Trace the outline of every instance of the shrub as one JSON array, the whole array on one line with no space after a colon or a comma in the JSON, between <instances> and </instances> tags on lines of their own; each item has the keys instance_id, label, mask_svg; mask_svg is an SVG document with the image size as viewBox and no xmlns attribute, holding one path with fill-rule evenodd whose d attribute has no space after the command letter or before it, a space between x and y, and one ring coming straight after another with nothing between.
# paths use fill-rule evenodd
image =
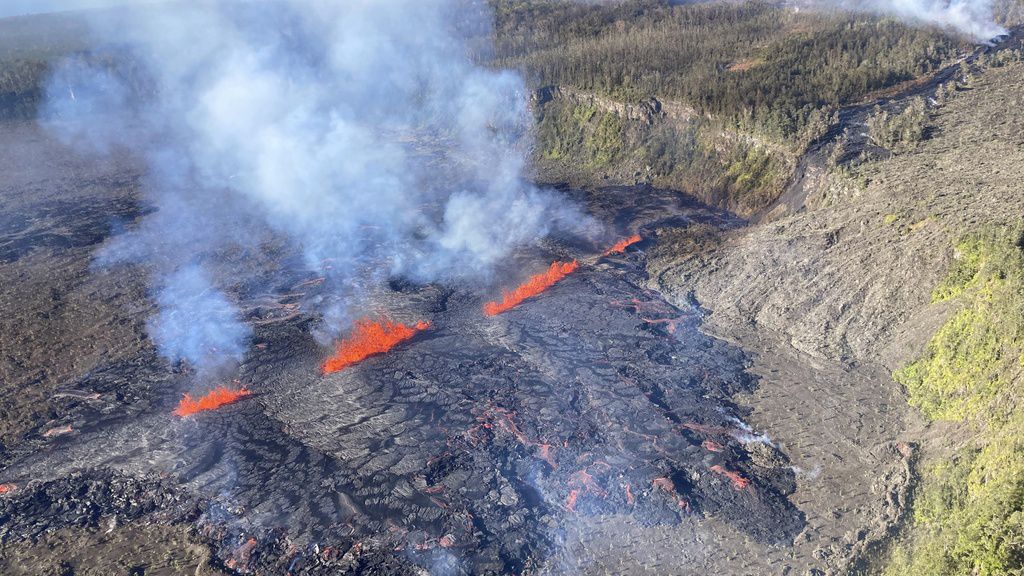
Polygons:
<instances>
[{"instance_id":1,"label":"shrub","mask_svg":"<svg viewBox=\"0 0 1024 576\"><path fill-rule=\"evenodd\" d=\"M878 145L892 151L905 151L911 149L925 139L929 120L929 113L925 101L918 96L900 114L892 115L878 107L868 119L867 123L869 136Z\"/></svg>"},{"instance_id":2,"label":"shrub","mask_svg":"<svg viewBox=\"0 0 1024 576\"><path fill-rule=\"evenodd\" d=\"M906 542L894 550L885 574L892 576L963 574L990 576L1024 573L1024 407L1019 405L1024 381L1024 259L1021 248L1021 228L1006 230L987 230L964 239L956 247L957 258L947 279L934 292L933 301L957 300L961 306L931 340L923 357L895 374L895 378L906 387L910 401L932 419L960 422L964 437L960 448L951 458L934 462L925 469L913 506L913 524Z\"/></svg>"}]
</instances>

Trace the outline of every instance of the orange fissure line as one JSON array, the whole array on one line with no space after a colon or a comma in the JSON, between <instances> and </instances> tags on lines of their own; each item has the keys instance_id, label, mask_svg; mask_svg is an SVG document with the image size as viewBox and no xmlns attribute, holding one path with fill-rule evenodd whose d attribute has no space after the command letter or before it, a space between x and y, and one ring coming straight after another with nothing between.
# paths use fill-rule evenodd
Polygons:
<instances>
[{"instance_id":1,"label":"orange fissure line","mask_svg":"<svg viewBox=\"0 0 1024 576\"><path fill-rule=\"evenodd\" d=\"M495 301L487 302L483 308L485 315L494 316L516 307L524 301L545 291L579 267L578 262L574 260L570 262L553 262L546 271L531 277L524 283L511 292L505 292L501 301Z\"/></svg>"},{"instance_id":2,"label":"orange fissure line","mask_svg":"<svg viewBox=\"0 0 1024 576\"><path fill-rule=\"evenodd\" d=\"M730 480L735 490L742 490L746 488L750 485L750 481L738 473L727 469L720 465L716 465L710 466L710 470L727 478Z\"/></svg>"},{"instance_id":3,"label":"orange fissure line","mask_svg":"<svg viewBox=\"0 0 1024 576\"><path fill-rule=\"evenodd\" d=\"M633 235L615 243L615 244L603 253L603 256L608 256L610 255L624 252L628 247L641 241L642 239L640 235Z\"/></svg>"},{"instance_id":4,"label":"orange fissure line","mask_svg":"<svg viewBox=\"0 0 1024 576\"><path fill-rule=\"evenodd\" d=\"M251 395L253 393L244 387L235 391L222 386L197 399L186 393L173 413L178 416L182 417L192 415L204 411L214 410L220 407L237 401L244 397Z\"/></svg>"},{"instance_id":5,"label":"orange fissure line","mask_svg":"<svg viewBox=\"0 0 1024 576\"><path fill-rule=\"evenodd\" d=\"M360 362L371 356L387 352L399 344L410 339L418 333L427 329L431 326L430 322L421 321L413 326L387 321L373 321L365 318L356 322L353 330L349 337L340 342L334 355L323 364L322 369L325 374L336 372Z\"/></svg>"}]
</instances>

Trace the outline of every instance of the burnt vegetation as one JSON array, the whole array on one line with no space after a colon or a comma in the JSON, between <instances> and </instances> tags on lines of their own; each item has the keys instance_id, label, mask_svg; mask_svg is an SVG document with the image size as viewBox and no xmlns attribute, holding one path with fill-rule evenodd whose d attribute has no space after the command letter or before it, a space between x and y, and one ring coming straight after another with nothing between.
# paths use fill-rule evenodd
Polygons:
<instances>
[{"instance_id":1,"label":"burnt vegetation","mask_svg":"<svg viewBox=\"0 0 1024 576\"><path fill-rule=\"evenodd\" d=\"M88 44L86 23L79 17L64 15L48 15L43 17L31 16L4 19L0 24L0 119L29 118L35 115L38 106L45 96L45 84L57 62L68 54L84 52Z\"/></svg>"}]
</instances>

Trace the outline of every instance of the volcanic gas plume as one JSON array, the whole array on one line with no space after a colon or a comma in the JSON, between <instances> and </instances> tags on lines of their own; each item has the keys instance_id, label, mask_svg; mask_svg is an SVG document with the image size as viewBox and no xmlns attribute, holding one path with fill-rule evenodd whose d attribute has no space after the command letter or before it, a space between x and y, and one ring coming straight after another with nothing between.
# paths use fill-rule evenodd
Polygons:
<instances>
[{"instance_id":1,"label":"volcanic gas plume","mask_svg":"<svg viewBox=\"0 0 1024 576\"><path fill-rule=\"evenodd\" d=\"M532 121L525 83L516 72L479 66L473 59L481 33L493 19L487 3L441 0L313 1L244 2L213 0L156 4L144 10L111 10L90 21L97 39L114 39L109 49L125 56L125 75L74 57L56 67L41 114L46 127L67 143L105 154L128 148L146 163L143 192L154 209L100 249L97 263L144 262L151 266L158 315L146 326L161 356L213 372L243 361L253 333L237 306L241 298L230 282L249 255L266 256L269 245L288 254L281 276L312 270L338 289L331 297L301 300L296 308L322 318L322 333L332 338L360 297L343 287L378 283L383 271L400 272L422 282L474 282L490 277L493 265L555 231L586 233L591 220L562 195L539 189L524 177Z\"/></svg>"},{"instance_id":2,"label":"volcanic gas plume","mask_svg":"<svg viewBox=\"0 0 1024 576\"><path fill-rule=\"evenodd\" d=\"M387 352L399 344L410 339L416 334L431 327L428 321L420 321L412 327L399 323L389 321L379 322L365 318L356 322L353 332L349 338L341 341L337 348L335 355L328 359L322 366L323 372L327 374L335 372L357 363L373 355Z\"/></svg>"},{"instance_id":3,"label":"volcanic gas plume","mask_svg":"<svg viewBox=\"0 0 1024 576\"><path fill-rule=\"evenodd\" d=\"M630 246L641 241L641 236L637 235L632 235L630 237L620 240L603 253L603 256L606 256L623 252Z\"/></svg>"},{"instance_id":4,"label":"volcanic gas plume","mask_svg":"<svg viewBox=\"0 0 1024 576\"><path fill-rule=\"evenodd\" d=\"M553 262L547 271L533 276L511 292L504 292L501 302L493 301L487 302L484 306L484 312L489 316L494 316L517 306L525 300L543 292L578 268L578 261L568 262Z\"/></svg>"},{"instance_id":5,"label":"volcanic gas plume","mask_svg":"<svg viewBox=\"0 0 1024 576\"><path fill-rule=\"evenodd\" d=\"M225 405L235 402L246 396L250 395L252 392L245 388L241 388L237 390L233 390L221 386L196 400L188 394L184 394L178 406L174 411L174 414L181 417L192 415L199 412L213 410Z\"/></svg>"}]
</instances>

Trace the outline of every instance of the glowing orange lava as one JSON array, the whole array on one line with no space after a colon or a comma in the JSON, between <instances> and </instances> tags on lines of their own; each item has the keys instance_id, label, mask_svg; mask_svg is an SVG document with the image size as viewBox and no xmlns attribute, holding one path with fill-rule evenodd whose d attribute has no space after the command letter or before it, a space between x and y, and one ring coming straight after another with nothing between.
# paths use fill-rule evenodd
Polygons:
<instances>
[{"instance_id":1,"label":"glowing orange lava","mask_svg":"<svg viewBox=\"0 0 1024 576\"><path fill-rule=\"evenodd\" d=\"M69 425L64 425L66 426L54 427L49 429L42 434L42 436L48 438L62 435L70 433L73 431L72 427Z\"/></svg>"},{"instance_id":2,"label":"glowing orange lava","mask_svg":"<svg viewBox=\"0 0 1024 576\"><path fill-rule=\"evenodd\" d=\"M199 412L213 410L236 401L252 393L244 387L238 390L231 390L222 386L197 399L193 399L188 393L184 394L178 406L173 413L178 416L182 417L192 415Z\"/></svg>"},{"instance_id":3,"label":"glowing orange lava","mask_svg":"<svg viewBox=\"0 0 1024 576\"><path fill-rule=\"evenodd\" d=\"M389 351L399 344L410 339L419 332L430 328L430 323L422 320L412 327L399 323L394 323L390 321L381 322L373 321L365 318L356 322L355 327L349 338L341 341L337 348L336 353L323 364L322 369L325 374L333 373L355 364L371 356Z\"/></svg>"},{"instance_id":4,"label":"glowing orange lava","mask_svg":"<svg viewBox=\"0 0 1024 576\"><path fill-rule=\"evenodd\" d=\"M685 510L689 510L689 503L687 499L679 495L676 491L674 482L670 479L665 477L653 478L652 485L668 494L676 500L678 507Z\"/></svg>"},{"instance_id":5,"label":"glowing orange lava","mask_svg":"<svg viewBox=\"0 0 1024 576\"><path fill-rule=\"evenodd\" d=\"M558 466L556 461L553 456L552 451L552 446L547 443L540 443L539 446L539 457L544 460L550 465L553 470L557 470Z\"/></svg>"},{"instance_id":6,"label":"glowing orange lava","mask_svg":"<svg viewBox=\"0 0 1024 576\"><path fill-rule=\"evenodd\" d=\"M750 481L738 473L726 469L720 465L712 465L709 470L726 477L731 481L735 490L742 490L746 488L750 485Z\"/></svg>"},{"instance_id":7,"label":"glowing orange lava","mask_svg":"<svg viewBox=\"0 0 1024 576\"><path fill-rule=\"evenodd\" d=\"M239 547L232 553L232 557L226 560L225 564L229 569L245 572L251 561L252 554L258 544L256 538L250 538L247 542Z\"/></svg>"},{"instance_id":8,"label":"glowing orange lava","mask_svg":"<svg viewBox=\"0 0 1024 576\"><path fill-rule=\"evenodd\" d=\"M579 494L579 490L574 489L570 491L570 492L566 502L565 507L568 511L574 511Z\"/></svg>"},{"instance_id":9,"label":"glowing orange lava","mask_svg":"<svg viewBox=\"0 0 1024 576\"><path fill-rule=\"evenodd\" d=\"M722 452L725 448L719 443L709 439L705 439L702 443L703 448L711 452Z\"/></svg>"},{"instance_id":10,"label":"glowing orange lava","mask_svg":"<svg viewBox=\"0 0 1024 576\"><path fill-rule=\"evenodd\" d=\"M502 302L491 301L484 304L484 312L489 316L494 316L517 306L525 300L543 292L578 268L578 264L576 260L566 263L555 261L545 272L535 275L511 292L504 292Z\"/></svg>"},{"instance_id":11,"label":"glowing orange lava","mask_svg":"<svg viewBox=\"0 0 1024 576\"><path fill-rule=\"evenodd\" d=\"M603 253L603 256L607 256L623 252L630 246L641 241L643 239L638 235L633 235L619 241Z\"/></svg>"},{"instance_id":12,"label":"glowing orange lava","mask_svg":"<svg viewBox=\"0 0 1024 576\"><path fill-rule=\"evenodd\" d=\"M12 492L16 489L16 485L12 483L5 483L0 485L0 494L6 494Z\"/></svg>"}]
</instances>

